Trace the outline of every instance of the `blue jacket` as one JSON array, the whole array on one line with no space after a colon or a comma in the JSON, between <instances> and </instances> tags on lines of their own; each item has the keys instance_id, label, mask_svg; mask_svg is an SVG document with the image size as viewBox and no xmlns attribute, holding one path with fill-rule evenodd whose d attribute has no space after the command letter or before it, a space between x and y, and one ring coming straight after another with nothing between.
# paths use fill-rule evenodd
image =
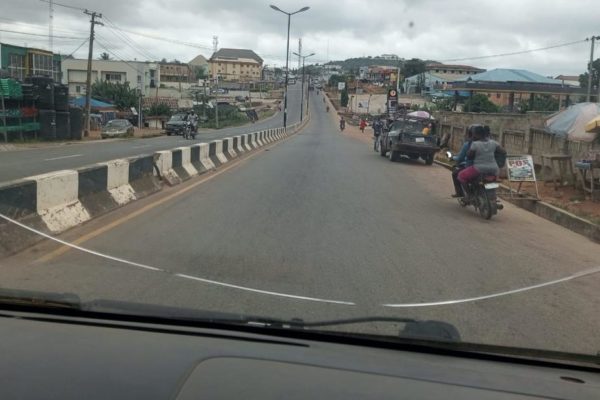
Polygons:
<instances>
[{"instance_id":1,"label":"blue jacket","mask_svg":"<svg viewBox=\"0 0 600 400\"><path fill-rule=\"evenodd\" d=\"M470 141L465 142L462 147L458 155L454 156L453 160L457 162L459 166L463 166L467 167L473 165L473 160L468 160L466 156L471 146L472 141L468 140Z\"/></svg>"}]
</instances>

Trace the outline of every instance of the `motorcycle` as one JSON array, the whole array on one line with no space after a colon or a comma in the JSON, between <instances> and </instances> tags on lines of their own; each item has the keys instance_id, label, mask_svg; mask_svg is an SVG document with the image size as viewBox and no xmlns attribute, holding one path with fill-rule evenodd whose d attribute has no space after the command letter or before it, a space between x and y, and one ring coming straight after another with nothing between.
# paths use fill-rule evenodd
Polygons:
<instances>
[{"instance_id":1,"label":"motorcycle","mask_svg":"<svg viewBox=\"0 0 600 400\"><path fill-rule=\"evenodd\" d=\"M467 184L463 189L464 193L464 197L457 198L458 202L461 207L472 206L479 212L480 216L486 220L497 214L498 210L502 210L504 208L502 203L499 202L497 195L497 191L499 184L495 175L480 175L477 179ZM452 153L448 151L447 155L449 159L452 159ZM456 165L452 168L458 168Z\"/></svg>"},{"instance_id":2,"label":"motorcycle","mask_svg":"<svg viewBox=\"0 0 600 400\"><path fill-rule=\"evenodd\" d=\"M183 135L182 133L183 138L187 140L191 140L196 138L197 129L192 123L188 122L185 126L183 130Z\"/></svg>"},{"instance_id":3,"label":"motorcycle","mask_svg":"<svg viewBox=\"0 0 600 400\"><path fill-rule=\"evenodd\" d=\"M340 127L340 131L343 131L345 128L345 122L346 121L342 120L339 125Z\"/></svg>"},{"instance_id":4,"label":"motorcycle","mask_svg":"<svg viewBox=\"0 0 600 400\"><path fill-rule=\"evenodd\" d=\"M326 106L326 112L329 112L329 106Z\"/></svg>"}]
</instances>

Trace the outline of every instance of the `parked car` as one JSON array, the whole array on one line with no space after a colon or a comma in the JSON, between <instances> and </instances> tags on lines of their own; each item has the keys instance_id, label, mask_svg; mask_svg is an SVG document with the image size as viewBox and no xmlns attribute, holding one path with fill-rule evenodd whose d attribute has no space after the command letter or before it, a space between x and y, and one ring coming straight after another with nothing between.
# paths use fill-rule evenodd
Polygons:
<instances>
[{"instance_id":1,"label":"parked car","mask_svg":"<svg viewBox=\"0 0 600 400\"><path fill-rule=\"evenodd\" d=\"M182 135L184 132L186 127L189 124L186 113L176 113L170 118L166 125L166 132L169 136L174 134L178 135Z\"/></svg>"},{"instance_id":2,"label":"parked car","mask_svg":"<svg viewBox=\"0 0 600 400\"><path fill-rule=\"evenodd\" d=\"M124 119L114 119L116 120L111 120L102 128L101 135L102 139L108 138L133 136L134 132L134 128L132 124L128 120Z\"/></svg>"},{"instance_id":3,"label":"parked car","mask_svg":"<svg viewBox=\"0 0 600 400\"><path fill-rule=\"evenodd\" d=\"M426 126L432 122L430 119L414 117L404 117L393 122L388 130L383 132L378 143L379 149L378 149L382 157L388 155L390 161L397 161L403 155L415 160L421 158L430 166L433 162L435 153L439 151L438 138L434 130L425 135L423 131Z\"/></svg>"}]
</instances>

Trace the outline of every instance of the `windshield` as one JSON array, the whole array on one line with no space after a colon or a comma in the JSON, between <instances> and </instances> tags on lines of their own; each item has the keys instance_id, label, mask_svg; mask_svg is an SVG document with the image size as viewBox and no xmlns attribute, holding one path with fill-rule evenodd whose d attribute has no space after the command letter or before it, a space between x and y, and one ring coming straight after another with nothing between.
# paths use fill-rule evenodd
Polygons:
<instances>
[{"instance_id":1,"label":"windshield","mask_svg":"<svg viewBox=\"0 0 600 400\"><path fill-rule=\"evenodd\" d=\"M124 120L111 120L113 121L109 121L106 125L106 127L125 127L129 125L128 121Z\"/></svg>"},{"instance_id":2,"label":"windshield","mask_svg":"<svg viewBox=\"0 0 600 400\"><path fill-rule=\"evenodd\" d=\"M316 321L360 318L360 322L318 325L318 330L401 339L404 329L398 319L439 322L453 326L462 342L596 355L600 349L600 238L600 156L599 49L597 4L587 0L578 7L556 0L543 7L536 1L354 1L324 2L198 1L175 7L171 2L151 0L119 3L65 0L51 4L35 0L3 7L0 27L0 291L11 289L77 296L89 312L99 300L110 301L115 312L143 312L136 304L152 305L145 311L176 316L175 308L241 319L303 320L284 329L317 329ZM104 127L131 128L125 141L118 132L102 132ZM414 135L394 136L400 130Z\"/></svg>"}]
</instances>

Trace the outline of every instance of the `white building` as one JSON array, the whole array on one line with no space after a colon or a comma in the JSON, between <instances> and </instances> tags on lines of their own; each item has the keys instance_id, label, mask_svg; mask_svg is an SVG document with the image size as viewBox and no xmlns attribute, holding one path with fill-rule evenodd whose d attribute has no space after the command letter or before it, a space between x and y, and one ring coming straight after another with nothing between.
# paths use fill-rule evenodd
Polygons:
<instances>
[{"instance_id":1,"label":"white building","mask_svg":"<svg viewBox=\"0 0 600 400\"><path fill-rule=\"evenodd\" d=\"M129 61L103 60L92 60L92 73L91 77L92 85L96 80L122 83L129 82L130 88L141 88L146 96L151 94L160 84L159 67L157 63L149 62ZM69 88L69 96L78 96L85 95L87 71L87 59L64 59L61 66L62 72L62 83L67 84Z\"/></svg>"}]
</instances>

